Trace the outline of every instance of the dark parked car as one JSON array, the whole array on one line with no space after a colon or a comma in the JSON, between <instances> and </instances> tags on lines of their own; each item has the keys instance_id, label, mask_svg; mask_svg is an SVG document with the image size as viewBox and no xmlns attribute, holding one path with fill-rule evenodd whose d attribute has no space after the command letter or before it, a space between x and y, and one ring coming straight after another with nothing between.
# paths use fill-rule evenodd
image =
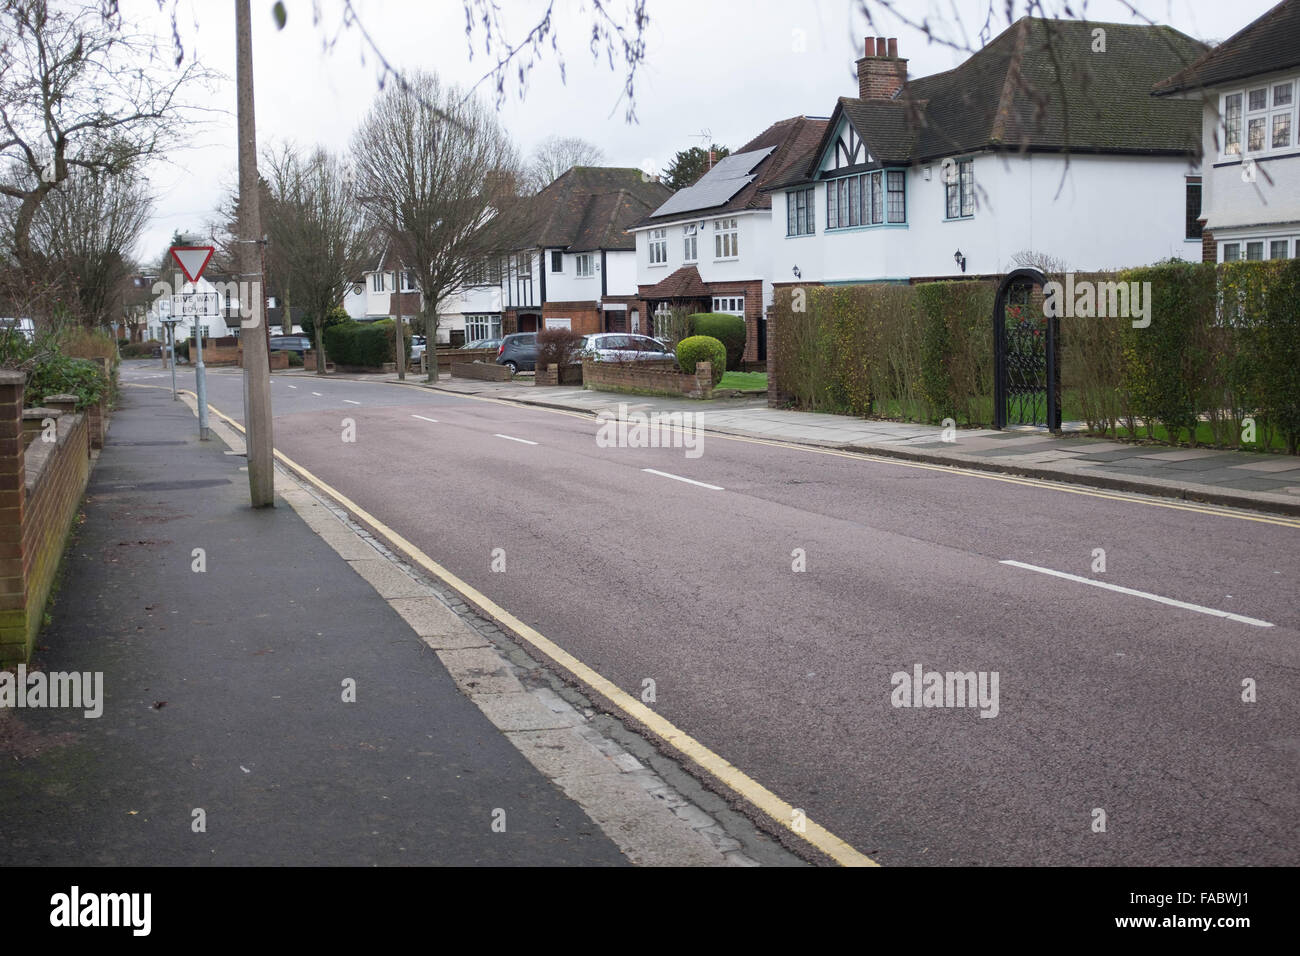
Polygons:
<instances>
[{"instance_id":1,"label":"dark parked car","mask_svg":"<svg viewBox=\"0 0 1300 956\"><path fill-rule=\"evenodd\" d=\"M312 346L309 336L303 335L279 335L270 337L270 350L304 353L311 350Z\"/></svg>"},{"instance_id":2,"label":"dark parked car","mask_svg":"<svg viewBox=\"0 0 1300 956\"><path fill-rule=\"evenodd\" d=\"M496 364L507 366L511 370L512 374L521 370L528 371L535 370L535 365L538 354L537 335L534 331L527 333L516 333L505 336L499 346Z\"/></svg>"}]
</instances>

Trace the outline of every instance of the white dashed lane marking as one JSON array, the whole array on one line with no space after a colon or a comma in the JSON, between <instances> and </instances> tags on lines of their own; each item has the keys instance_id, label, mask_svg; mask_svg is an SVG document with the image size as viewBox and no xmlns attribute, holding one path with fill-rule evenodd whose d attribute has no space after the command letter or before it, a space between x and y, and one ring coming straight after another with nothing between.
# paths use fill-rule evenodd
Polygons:
<instances>
[{"instance_id":1,"label":"white dashed lane marking","mask_svg":"<svg viewBox=\"0 0 1300 956\"><path fill-rule=\"evenodd\" d=\"M653 469L642 469L644 472L664 477L705 488L711 490L726 490L721 487Z\"/></svg>"},{"instance_id":2,"label":"white dashed lane marking","mask_svg":"<svg viewBox=\"0 0 1300 956\"><path fill-rule=\"evenodd\" d=\"M1002 560L1001 564L1032 571L1113 591L1200 613L1223 618L1241 623L1259 627L1273 627L1273 623L1204 606L1184 602L1154 594L1107 583L1084 577L1011 560Z\"/></svg>"},{"instance_id":3,"label":"white dashed lane marking","mask_svg":"<svg viewBox=\"0 0 1300 956\"><path fill-rule=\"evenodd\" d=\"M538 442L527 440L498 433L493 436L500 438L520 443L531 445L538 445Z\"/></svg>"}]
</instances>

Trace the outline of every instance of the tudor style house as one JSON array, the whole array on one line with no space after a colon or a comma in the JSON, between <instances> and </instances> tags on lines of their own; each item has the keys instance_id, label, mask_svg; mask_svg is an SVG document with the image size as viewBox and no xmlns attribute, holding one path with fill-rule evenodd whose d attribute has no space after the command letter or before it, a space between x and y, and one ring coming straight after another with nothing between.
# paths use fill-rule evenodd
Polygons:
<instances>
[{"instance_id":1,"label":"tudor style house","mask_svg":"<svg viewBox=\"0 0 1300 956\"><path fill-rule=\"evenodd\" d=\"M652 318L648 329L661 336L669 310L682 305L694 312L729 313L745 317L749 331L744 361L761 361L766 358L765 313L772 300L773 231L771 227L772 199L763 187L796 169L801 175L827 124L824 118L798 116L778 122L711 168L697 183L676 193L633 228L636 239L636 279L643 310Z\"/></svg>"},{"instance_id":2,"label":"tudor style house","mask_svg":"<svg viewBox=\"0 0 1300 956\"><path fill-rule=\"evenodd\" d=\"M641 323L637 290L635 239L626 230L663 203L672 191L635 168L572 167L534 197L519 200L513 209L503 211L484 231L484 246L494 251L484 263L484 282L491 283L495 269L499 271L500 334L533 331L548 327L564 327L583 334L611 331L637 331ZM484 287L475 287L474 293L482 297Z\"/></svg>"},{"instance_id":3,"label":"tudor style house","mask_svg":"<svg viewBox=\"0 0 1300 956\"><path fill-rule=\"evenodd\" d=\"M1300 257L1300 0L1286 0L1184 69L1155 85L1156 96L1182 98L1201 105L1205 167L1201 212L1204 229L1204 259L1213 262Z\"/></svg>"},{"instance_id":4,"label":"tudor style house","mask_svg":"<svg viewBox=\"0 0 1300 956\"><path fill-rule=\"evenodd\" d=\"M780 284L939 280L1002 274L1030 261L1052 261L1072 270L1087 271L1146 264L1170 258L1200 259L1200 230L1188 207L1199 198L1198 148L1201 112L1196 104L1150 96L1152 84L1200 56L1206 46L1170 28L1022 18L957 68L934 76L910 80L894 39L867 39L866 56L858 61L859 96L839 100L811 161L771 185L772 273Z\"/></svg>"}]
</instances>

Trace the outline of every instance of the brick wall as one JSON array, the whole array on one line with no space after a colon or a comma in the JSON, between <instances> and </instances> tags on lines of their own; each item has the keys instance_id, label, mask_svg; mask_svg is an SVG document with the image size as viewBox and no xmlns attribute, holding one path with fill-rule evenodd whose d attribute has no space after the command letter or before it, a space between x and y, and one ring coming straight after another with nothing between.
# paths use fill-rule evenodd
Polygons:
<instances>
[{"instance_id":1,"label":"brick wall","mask_svg":"<svg viewBox=\"0 0 1300 956\"><path fill-rule=\"evenodd\" d=\"M467 362L455 362L450 365L450 373L453 378L461 378L491 381L509 381L512 376L509 368L502 365Z\"/></svg>"},{"instance_id":2,"label":"brick wall","mask_svg":"<svg viewBox=\"0 0 1300 956\"><path fill-rule=\"evenodd\" d=\"M644 362L621 364L583 360L583 386L599 390L637 389L666 395L708 399L712 397L712 373L710 363L702 362L698 364L694 375L686 375L669 366L647 367L652 363Z\"/></svg>"},{"instance_id":3,"label":"brick wall","mask_svg":"<svg viewBox=\"0 0 1300 956\"><path fill-rule=\"evenodd\" d=\"M592 334L604 332L602 315L595 302L591 301L582 302L547 302L543 308L543 329L547 318L564 317L571 319L570 329L577 334Z\"/></svg>"},{"instance_id":4,"label":"brick wall","mask_svg":"<svg viewBox=\"0 0 1300 956\"><path fill-rule=\"evenodd\" d=\"M56 413L57 442L35 441L25 450L22 439L22 405L25 376L21 373L0 372L0 665L28 661L73 520L77 513L89 476L90 420L87 414Z\"/></svg>"}]
</instances>

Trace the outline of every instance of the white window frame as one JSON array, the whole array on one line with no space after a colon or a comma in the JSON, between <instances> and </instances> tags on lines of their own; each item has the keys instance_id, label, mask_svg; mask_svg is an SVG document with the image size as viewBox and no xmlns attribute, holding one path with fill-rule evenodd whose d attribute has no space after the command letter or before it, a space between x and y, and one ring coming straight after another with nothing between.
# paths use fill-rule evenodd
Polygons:
<instances>
[{"instance_id":1,"label":"white window frame","mask_svg":"<svg viewBox=\"0 0 1300 956\"><path fill-rule=\"evenodd\" d=\"M476 341L484 339L501 337L502 323L502 318L500 314L468 314L464 316L465 324L466 341Z\"/></svg>"},{"instance_id":2,"label":"white window frame","mask_svg":"<svg viewBox=\"0 0 1300 956\"><path fill-rule=\"evenodd\" d=\"M690 224L683 227L683 261L686 263L694 263L698 262L698 227L694 224Z\"/></svg>"},{"instance_id":3,"label":"white window frame","mask_svg":"<svg viewBox=\"0 0 1300 956\"><path fill-rule=\"evenodd\" d=\"M743 318L745 314L745 295L720 295L712 297L712 306L711 311L714 313L735 315Z\"/></svg>"},{"instance_id":4,"label":"white window frame","mask_svg":"<svg viewBox=\"0 0 1300 956\"><path fill-rule=\"evenodd\" d=\"M386 274L381 272L372 273L371 280L371 292L381 292L385 291L386 279Z\"/></svg>"},{"instance_id":5,"label":"white window frame","mask_svg":"<svg viewBox=\"0 0 1300 956\"><path fill-rule=\"evenodd\" d=\"M668 322L671 315L671 308L667 302L660 302L656 307L652 316L652 326L655 338L664 338L668 336L669 332Z\"/></svg>"},{"instance_id":6,"label":"white window frame","mask_svg":"<svg viewBox=\"0 0 1300 956\"><path fill-rule=\"evenodd\" d=\"M944 184L945 192L945 201L944 205L945 221L956 221L974 218L976 210L973 157L955 158ZM955 188L958 200L957 207L958 215L951 215L952 205L950 199L951 191Z\"/></svg>"},{"instance_id":7,"label":"white window frame","mask_svg":"<svg viewBox=\"0 0 1300 956\"><path fill-rule=\"evenodd\" d=\"M552 274L563 274L563 252L559 250L552 250L550 254L550 270ZM556 267L557 260L559 263L559 268Z\"/></svg>"},{"instance_id":8,"label":"white window frame","mask_svg":"<svg viewBox=\"0 0 1300 956\"><path fill-rule=\"evenodd\" d=\"M715 261L722 261L739 259L739 240L738 217L727 217L720 219L714 220Z\"/></svg>"},{"instance_id":9,"label":"white window frame","mask_svg":"<svg viewBox=\"0 0 1300 956\"><path fill-rule=\"evenodd\" d=\"M589 253L575 255L575 274L577 278L593 278L595 274L595 270L594 255Z\"/></svg>"},{"instance_id":10,"label":"white window frame","mask_svg":"<svg viewBox=\"0 0 1300 956\"><path fill-rule=\"evenodd\" d=\"M665 266L667 262L667 227L663 227L650 230L649 234L648 251L648 265L653 266Z\"/></svg>"},{"instance_id":11,"label":"white window frame","mask_svg":"<svg viewBox=\"0 0 1300 956\"><path fill-rule=\"evenodd\" d=\"M1286 154L1300 147L1300 73L1271 78L1220 93L1218 104L1220 120L1220 159L1226 161L1248 156L1257 157ZM1251 149L1250 134L1252 122L1263 129L1260 148ZM1278 130L1287 129L1285 140L1274 146L1274 138Z\"/></svg>"}]
</instances>

